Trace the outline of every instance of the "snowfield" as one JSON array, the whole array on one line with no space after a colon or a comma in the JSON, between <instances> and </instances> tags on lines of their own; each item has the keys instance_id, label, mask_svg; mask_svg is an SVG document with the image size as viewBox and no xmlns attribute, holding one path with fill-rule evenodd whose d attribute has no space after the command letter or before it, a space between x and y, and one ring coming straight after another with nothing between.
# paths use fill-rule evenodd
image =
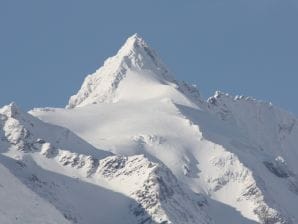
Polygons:
<instances>
[{"instance_id":1,"label":"snowfield","mask_svg":"<svg viewBox=\"0 0 298 224\"><path fill-rule=\"evenodd\" d=\"M234 97L218 91L206 101L201 98L199 91L196 87L176 80L158 56L141 37L136 34L129 38L116 55L106 60L103 66L93 74L87 76L77 94L71 96L66 108L35 108L28 113L22 112L14 103L0 108L0 223L35 223L134 224L165 223L174 224L298 224L298 164L298 121L295 116L268 103L241 96Z\"/></svg>"}]
</instances>

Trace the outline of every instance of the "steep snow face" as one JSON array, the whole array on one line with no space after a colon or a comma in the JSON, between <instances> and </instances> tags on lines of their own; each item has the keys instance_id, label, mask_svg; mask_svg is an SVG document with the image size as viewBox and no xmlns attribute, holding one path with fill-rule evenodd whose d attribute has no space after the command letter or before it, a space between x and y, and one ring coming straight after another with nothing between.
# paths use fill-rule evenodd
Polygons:
<instances>
[{"instance_id":1,"label":"steep snow face","mask_svg":"<svg viewBox=\"0 0 298 224\"><path fill-rule=\"evenodd\" d=\"M130 156L116 156L104 151L96 149L76 136L68 130L64 128L44 123L21 110L13 103L0 109L0 153L0 190L1 201L0 206L0 220L4 223L16 223L20 222L37 223L92 223L103 222L109 224L119 223L130 224L148 223L197 224L208 224L213 223L206 213L207 205L204 196L196 194L181 184L167 167L159 163L151 161L142 155ZM17 201L21 199L25 199L21 203Z\"/></svg>"},{"instance_id":2,"label":"steep snow face","mask_svg":"<svg viewBox=\"0 0 298 224\"><path fill-rule=\"evenodd\" d=\"M4 144L8 144L13 147L17 150L26 152L30 151L36 147L40 144L47 142L51 143L51 147L57 148L61 147L61 148L73 151L73 152L91 155L102 158L106 156L112 154L102 150L98 150L74 134L68 129L45 123L27 113L22 112L14 102L0 109L2 140Z\"/></svg>"},{"instance_id":3,"label":"steep snow face","mask_svg":"<svg viewBox=\"0 0 298 224\"><path fill-rule=\"evenodd\" d=\"M121 156L109 157L101 162L95 176L99 175L105 178L112 189L122 192L126 195L135 199L139 204L138 206L132 207L133 212L138 218L138 223L146 223L146 220L150 220L155 223L205 223L213 223L211 219L206 214L207 205L206 200L202 195L195 194L183 187L169 169L163 165L154 162L150 162L141 155L126 157ZM143 216L146 211L147 215Z\"/></svg>"},{"instance_id":4,"label":"steep snow face","mask_svg":"<svg viewBox=\"0 0 298 224\"><path fill-rule=\"evenodd\" d=\"M243 136L241 140L230 135L227 142L213 137L209 134L208 138L214 141L219 142L231 151L238 155L241 161L248 166L257 182L256 182L262 192L262 197L273 207L280 211L279 219L281 223L297 223L297 216L294 208L297 201L297 184L298 178L297 174L298 170L297 161L298 157L297 144L298 131L297 124L297 118L291 114L276 107L269 103L258 101L249 97L238 96L234 97L217 91L214 96L208 99L208 110L211 114L215 114L221 121L223 125L232 127L239 132L240 136ZM264 217L258 211L260 219L264 221ZM271 216L270 221L272 222L277 220Z\"/></svg>"},{"instance_id":5,"label":"steep snow face","mask_svg":"<svg viewBox=\"0 0 298 224\"><path fill-rule=\"evenodd\" d=\"M0 163L0 196L1 200L0 205L0 223L10 224L19 223L27 223L38 224L42 223L51 224L71 224L53 205L49 203L45 200L37 195L32 191L25 185L12 173L3 164L3 159L1 156ZM18 167L20 165L14 164Z\"/></svg>"},{"instance_id":6,"label":"steep snow face","mask_svg":"<svg viewBox=\"0 0 298 224\"><path fill-rule=\"evenodd\" d=\"M254 223L252 220L262 223L267 223L261 220L276 220L277 223L285 220L276 208L275 203L271 204L272 196L265 197L266 191L263 187L262 176L268 174L267 168L263 165L263 161L257 160L249 153L245 147L250 146L249 140L235 126L226 124L215 116L205 111L175 104L166 100L147 100L143 102L128 102L109 104L92 105L71 110L59 109L53 109L49 111L37 110L31 112L45 121L68 127L95 146L108 149L115 153L130 156L137 154L143 154L155 161L162 161L174 173L177 178L195 192L209 197L207 205L211 217L219 224L223 220L219 217L224 216L227 223ZM231 211L227 205L239 210L241 215L236 211ZM260 167L261 171L253 172L254 167ZM266 198L270 198L268 203Z\"/></svg>"},{"instance_id":7,"label":"steep snow face","mask_svg":"<svg viewBox=\"0 0 298 224\"><path fill-rule=\"evenodd\" d=\"M93 74L86 77L78 93L70 98L69 103L66 107L69 108L79 107L91 104L102 103L111 103L123 100L137 101L147 99L161 97L169 97L178 102L185 102L187 97L193 97L198 99L199 93L196 88L185 83L179 83L172 78L169 71L157 55L139 35L135 34L129 38L116 55L108 59L104 63L104 65Z\"/></svg>"},{"instance_id":8,"label":"steep snow face","mask_svg":"<svg viewBox=\"0 0 298 224\"><path fill-rule=\"evenodd\" d=\"M247 136L260 155L268 158L263 158L264 160L269 159L270 163L276 160L286 162L289 167L298 173L296 159L298 155L297 147L298 125L298 119L293 115L268 103L256 100L249 97L233 97L217 91L214 96L208 99L208 106L211 112L214 113L222 120L226 123L233 123L240 131L241 129L243 135Z\"/></svg>"}]
</instances>

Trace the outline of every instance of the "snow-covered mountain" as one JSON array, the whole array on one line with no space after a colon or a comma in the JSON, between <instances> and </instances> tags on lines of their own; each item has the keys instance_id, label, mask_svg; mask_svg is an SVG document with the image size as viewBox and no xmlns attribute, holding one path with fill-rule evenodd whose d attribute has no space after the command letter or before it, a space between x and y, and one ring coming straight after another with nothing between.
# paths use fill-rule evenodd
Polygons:
<instances>
[{"instance_id":1,"label":"snow-covered mountain","mask_svg":"<svg viewBox=\"0 0 298 224\"><path fill-rule=\"evenodd\" d=\"M188 223L208 223L208 217L204 211L205 200L203 196L196 194L183 186L166 166L162 164L150 161L142 155L137 155L128 157L117 155L97 149L82 140L67 129L45 123L30 115L19 110L16 105L13 103L0 109L1 127L1 151L0 162L1 177L0 184L1 188L0 223L133 223L160 223L170 221Z\"/></svg>"},{"instance_id":2,"label":"snow-covered mountain","mask_svg":"<svg viewBox=\"0 0 298 224\"><path fill-rule=\"evenodd\" d=\"M154 50L152 50L142 38L135 34L127 39L126 43L121 48L115 56L107 59L102 67L98 69L95 73L86 77L79 92L70 98L69 103L66 107L69 108L82 107L90 104L105 103L115 103L121 101L143 101L149 99L159 98L167 95L171 95L177 103L187 101L185 94L194 94L194 99L199 98L199 94L195 88L184 83L179 84L171 75L169 71L157 55Z\"/></svg>"},{"instance_id":3,"label":"snow-covered mountain","mask_svg":"<svg viewBox=\"0 0 298 224\"><path fill-rule=\"evenodd\" d=\"M103 66L93 74L87 76L77 94L71 97L66 108L44 108L34 109L27 113L22 112L14 103L0 109L0 223L87 223L116 224L120 223L225 224L298 224L298 164L298 121L295 116L268 103L241 96L234 97L218 91L206 101L202 99L196 87L176 80L158 56L141 37L135 34L129 38L116 55L106 60Z\"/></svg>"}]
</instances>

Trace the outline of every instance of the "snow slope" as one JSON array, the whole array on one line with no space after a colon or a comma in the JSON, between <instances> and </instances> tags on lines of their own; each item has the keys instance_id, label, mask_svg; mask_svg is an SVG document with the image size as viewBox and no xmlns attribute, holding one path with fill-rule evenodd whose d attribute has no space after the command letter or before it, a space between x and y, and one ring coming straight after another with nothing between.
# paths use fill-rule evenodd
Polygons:
<instances>
[{"instance_id":1,"label":"snow slope","mask_svg":"<svg viewBox=\"0 0 298 224\"><path fill-rule=\"evenodd\" d=\"M84 81L81 88L78 93L70 98L67 108L81 107L86 105L100 103L108 103L122 101L140 101L159 97L170 94L175 97L175 101L180 102L184 102L186 101L184 92L191 94L195 97L199 96L199 94L195 88L184 83L179 84L174 80L169 71L157 55L154 50L152 50L144 40L136 34L128 38L126 42L117 53L114 57L109 58L103 63L105 64L93 74L87 76Z\"/></svg>"},{"instance_id":2,"label":"snow slope","mask_svg":"<svg viewBox=\"0 0 298 224\"><path fill-rule=\"evenodd\" d=\"M77 94L71 97L66 109L53 108L32 110L30 113L47 122L67 127L97 148L104 148L116 154L129 156L136 155L144 155L153 161L166 165L188 189L205 197L208 207L207 212L215 223L297 223L298 184L297 177L298 167L295 162L298 158L296 145L298 135L297 118L278 108L266 103L243 97L234 97L218 92L206 102L200 98L199 90L189 85L175 80L158 56L140 36L132 35L114 57L109 58L100 69L86 78Z\"/></svg>"},{"instance_id":3,"label":"snow slope","mask_svg":"<svg viewBox=\"0 0 298 224\"><path fill-rule=\"evenodd\" d=\"M298 158L297 145L298 130L296 117L267 103L244 97L234 97L218 92L206 101L200 98L199 91L194 87L175 80L158 56L140 36L134 34L126 42L116 55L108 59L100 69L86 78L77 94L71 97L66 109L58 108L34 109L30 113L47 122L63 126L68 128L97 148L104 148L116 154L125 156L144 155L151 160L165 165L190 190L206 197L207 212L215 223L297 223L298 183L297 175L298 167L295 162Z\"/></svg>"},{"instance_id":4,"label":"snow slope","mask_svg":"<svg viewBox=\"0 0 298 224\"><path fill-rule=\"evenodd\" d=\"M15 223L27 223L38 224L42 223L51 224L70 223L63 216L52 204L48 203L44 199L33 192L17 178L11 173L9 169L3 165L4 160L5 162L10 161L1 155L0 174L0 196L1 200L0 207L0 223L12 224ZM17 163L13 164L18 167Z\"/></svg>"},{"instance_id":5,"label":"snow slope","mask_svg":"<svg viewBox=\"0 0 298 224\"><path fill-rule=\"evenodd\" d=\"M219 92L205 101L200 96L199 92L195 87L176 80L158 56L141 37L136 34L128 39L115 56L106 60L103 66L93 74L87 76L77 94L71 97L66 108L42 108L23 113L13 104L3 107L0 111L0 147L2 175L18 183L16 188L9 182L10 194L20 189L27 192L25 196L31 205L37 201L40 205L36 211L50 223L123 223L214 224L256 224L298 224L297 206L298 202L298 150L298 130L296 117L270 104L247 97L239 96L235 97ZM8 199L0 205L0 212L7 207L11 210L2 218L12 223L16 223L12 205L7 205ZM51 214L50 218L42 213L48 209ZM22 204L20 212L28 214ZM31 223L37 222L32 218Z\"/></svg>"},{"instance_id":6,"label":"snow slope","mask_svg":"<svg viewBox=\"0 0 298 224\"><path fill-rule=\"evenodd\" d=\"M0 223L105 223L109 224L116 223L191 223L200 223L204 224L211 223L204 209L205 202L203 197L190 191L181 184L168 168L159 163L155 163L140 155L127 157L123 156L117 156L105 151L97 149L82 140L67 129L45 123L22 111L13 103L0 109L0 134L1 138L0 145L0 178L0 194L1 198L0 209Z\"/></svg>"}]
</instances>

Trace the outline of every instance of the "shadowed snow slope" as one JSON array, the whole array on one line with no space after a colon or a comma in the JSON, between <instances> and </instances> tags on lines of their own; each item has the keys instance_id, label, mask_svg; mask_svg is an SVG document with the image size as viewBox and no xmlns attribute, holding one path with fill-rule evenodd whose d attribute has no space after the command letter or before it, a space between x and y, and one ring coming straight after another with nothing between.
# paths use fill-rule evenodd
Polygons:
<instances>
[{"instance_id":1,"label":"shadowed snow slope","mask_svg":"<svg viewBox=\"0 0 298 224\"><path fill-rule=\"evenodd\" d=\"M20 111L16 105L13 103L0 109L0 188L0 223L81 223L85 224L94 223L125 223L129 224L138 223L187 223L191 224L198 223L206 224L210 221L204 207L204 197L196 194L183 186L166 166L149 160L142 155L130 156L116 156L109 152L97 149L81 139L67 129L53 125L45 123L27 113Z\"/></svg>"},{"instance_id":2,"label":"shadowed snow slope","mask_svg":"<svg viewBox=\"0 0 298 224\"><path fill-rule=\"evenodd\" d=\"M23 116L35 122L32 126L23 121L22 116L15 118L11 105L1 110L2 116L0 134L3 138L1 151L3 155L2 161L8 173L12 174L33 194L49 203L53 212L60 213L71 223L165 223L180 224L184 223L247 224L259 223L266 224L298 224L297 206L298 202L298 149L298 135L297 118L290 114L270 104L243 97L234 97L218 92L206 101L202 100L196 88L183 82L176 81L157 55L140 36L132 35L116 55L106 60L103 66L91 75L87 76L77 94L71 97L66 108L45 108L31 110L30 114L52 125L44 123L27 114ZM12 169L14 163L27 164L19 170ZM55 135L43 130L56 127ZM69 134L71 138L62 137L66 129ZM26 130L35 136L29 138ZM81 144L71 144L72 140ZM92 198L87 192L96 195ZM79 139L72 132L84 140ZM81 193L77 194L79 188Z\"/></svg>"}]
</instances>

